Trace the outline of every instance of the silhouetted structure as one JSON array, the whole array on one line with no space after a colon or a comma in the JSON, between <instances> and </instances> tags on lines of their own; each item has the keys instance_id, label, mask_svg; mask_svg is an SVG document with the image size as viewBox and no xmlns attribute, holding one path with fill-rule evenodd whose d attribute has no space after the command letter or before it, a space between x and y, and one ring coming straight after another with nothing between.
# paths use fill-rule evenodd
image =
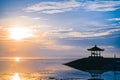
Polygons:
<instances>
[{"instance_id":1,"label":"silhouetted structure","mask_svg":"<svg viewBox=\"0 0 120 80\"><path fill-rule=\"evenodd\" d=\"M105 58L102 56L101 55L101 51L103 51L105 50L98 47L95 45L95 46L87 50L90 51L91 51L91 56L90 56L86 58L79 59L65 64L66 65L76 69L88 72L91 74L91 79L87 79L90 80L104 80L100 78L101 74L105 73L103 72L111 71L115 71L113 72L118 71L120 71L120 58L115 58L117 57L111 58Z\"/></svg>"},{"instance_id":2,"label":"silhouetted structure","mask_svg":"<svg viewBox=\"0 0 120 80\"><path fill-rule=\"evenodd\" d=\"M91 56L97 57L101 57L101 51L103 51L105 50L98 47L95 45L95 46L87 50L90 51L91 51Z\"/></svg>"}]
</instances>

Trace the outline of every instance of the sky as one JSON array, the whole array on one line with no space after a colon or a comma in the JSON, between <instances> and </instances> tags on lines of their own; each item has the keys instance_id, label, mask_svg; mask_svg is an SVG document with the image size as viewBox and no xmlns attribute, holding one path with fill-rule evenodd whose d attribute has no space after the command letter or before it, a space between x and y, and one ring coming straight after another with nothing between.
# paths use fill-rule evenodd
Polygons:
<instances>
[{"instance_id":1,"label":"sky","mask_svg":"<svg viewBox=\"0 0 120 80\"><path fill-rule=\"evenodd\" d=\"M54 57L52 58L59 57L85 57L90 55L90 52L87 51L87 49L92 47L97 44L100 48L104 48L105 50L102 55L107 56L112 56L115 54L119 56L120 52L120 1L118 0L0 0L0 57L16 57L14 56L23 57Z\"/></svg>"}]
</instances>

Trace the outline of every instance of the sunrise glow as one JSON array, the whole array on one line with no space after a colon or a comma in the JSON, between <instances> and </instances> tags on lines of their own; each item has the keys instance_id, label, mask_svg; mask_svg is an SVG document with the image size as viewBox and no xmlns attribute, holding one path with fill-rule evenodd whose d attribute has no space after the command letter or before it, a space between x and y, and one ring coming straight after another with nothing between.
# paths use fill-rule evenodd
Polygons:
<instances>
[{"instance_id":1,"label":"sunrise glow","mask_svg":"<svg viewBox=\"0 0 120 80\"><path fill-rule=\"evenodd\" d=\"M31 37L33 36L32 31L31 29L22 27L11 27L13 28L9 28L9 38L15 40L20 40Z\"/></svg>"}]
</instances>

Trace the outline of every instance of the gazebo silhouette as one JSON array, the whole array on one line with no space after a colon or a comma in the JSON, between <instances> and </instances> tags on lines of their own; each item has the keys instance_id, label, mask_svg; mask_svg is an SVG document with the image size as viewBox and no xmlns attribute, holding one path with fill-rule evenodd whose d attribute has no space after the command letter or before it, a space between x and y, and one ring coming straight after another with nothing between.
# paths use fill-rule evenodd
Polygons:
<instances>
[{"instance_id":1,"label":"gazebo silhouette","mask_svg":"<svg viewBox=\"0 0 120 80\"><path fill-rule=\"evenodd\" d=\"M95 46L87 50L90 51L91 51L91 57L101 57L101 51L103 51L105 50L98 47L97 46L96 44Z\"/></svg>"},{"instance_id":2,"label":"gazebo silhouette","mask_svg":"<svg viewBox=\"0 0 120 80\"><path fill-rule=\"evenodd\" d=\"M88 57L80 59L79 59L63 64L69 66L76 69L83 71L88 72L91 74L91 79L87 79L90 80L104 80L100 77L104 72L113 71L115 73L116 71L120 71L120 58L115 58L117 57L111 58L107 57L109 58L103 58L105 57L101 56L101 51L103 51L105 50L98 47L95 45L95 46L89 49L86 50L91 51L91 55ZM114 79L116 80L116 78ZM116 77L116 74L115 75Z\"/></svg>"}]
</instances>

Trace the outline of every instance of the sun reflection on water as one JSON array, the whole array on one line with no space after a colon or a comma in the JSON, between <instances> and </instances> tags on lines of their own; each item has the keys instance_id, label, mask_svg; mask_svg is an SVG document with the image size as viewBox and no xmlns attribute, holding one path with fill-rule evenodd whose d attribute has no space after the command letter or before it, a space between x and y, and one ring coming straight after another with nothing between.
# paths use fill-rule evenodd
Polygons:
<instances>
[{"instance_id":1,"label":"sun reflection on water","mask_svg":"<svg viewBox=\"0 0 120 80\"><path fill-rule=\"evenodd\" d=\"M20 58L19 57L15 57L15 61L18 62L20 61Z\"/></svg>"},{"instance_id":2,"label":"sun reflection on water","mask_svg":"<svg viewBox=\"0 0 120 80\"><path fill-rule=\"evenodd\" d=\"M13 77L12 75L11 78L10 80L21 80L19 74L20 73L14 73Z\"/></svg>"},{"instance_id":3,"label":"sun reflection on water","mask_svg":"<svg viewBox=\"0 0 120 80\"><path fill-rule=\"evenodd\" d=\"M45 79L45 75L44 74L42 75L38 73L14 73L15 74L9 75L10 76L9 79L7 77L4 76L5 78L4 80L40 80L41 79L47 80ZM41 78L40 77L41 77ZM1 80L1 79L0 80ZM3 80L3 79L2 80Z\"/></svg>"}]
</instances>

